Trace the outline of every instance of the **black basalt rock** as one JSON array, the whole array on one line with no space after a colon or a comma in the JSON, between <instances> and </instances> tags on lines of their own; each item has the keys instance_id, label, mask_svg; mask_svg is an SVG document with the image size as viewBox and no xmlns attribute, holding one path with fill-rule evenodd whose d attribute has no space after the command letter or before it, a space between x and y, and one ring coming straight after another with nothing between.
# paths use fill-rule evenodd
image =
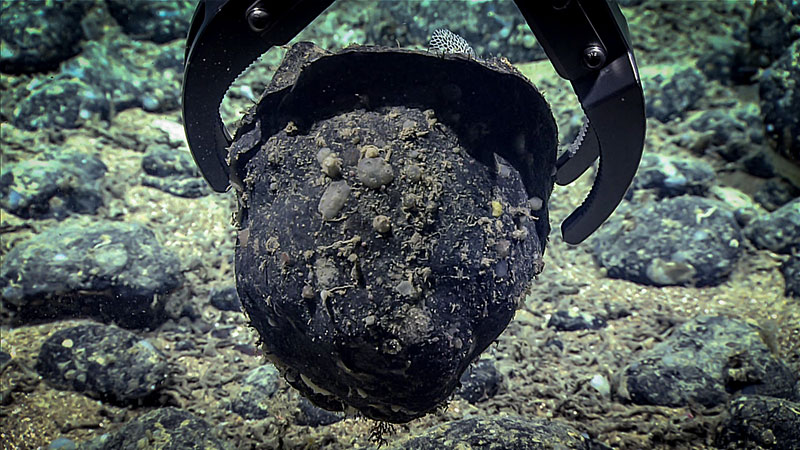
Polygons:
<instances>
[{"instance_id":1,"label":"black basalt rock","mask_svg":"<svg viewBox=\"0 0 800 450\"><path fill-rule=\"evenodd\" d=\"M99 398L121 403L127 403L150 396L166 384L169 370L167 358L148 341L131 332L116 327L97 324L84 324L56 332L45 341L40 349L37 361L36 369L39 374L55 387L86 393Z\"/></svg>"},{"instance_id":2,"label":"black basalt rock","mask_svg":"<svg viewBox=\"0 0 800 450\"><path fill-rule=\"evenodd\" d=\"M319 406L336 411L354 409L374 419L401 423L426 414L450 396L467 366L505 329L534 275L540 271L548 229L547 203L552 189L557 135L551 112L538 91L507 63L374 47L352 47L333 55L308 44L299 44L290 50L258 106L247 115L231 147L232 183L240 193L240 227L236 258L238 291L244 307L262 338L266 354L294 387Z\"/></svg>"}]
</instances>

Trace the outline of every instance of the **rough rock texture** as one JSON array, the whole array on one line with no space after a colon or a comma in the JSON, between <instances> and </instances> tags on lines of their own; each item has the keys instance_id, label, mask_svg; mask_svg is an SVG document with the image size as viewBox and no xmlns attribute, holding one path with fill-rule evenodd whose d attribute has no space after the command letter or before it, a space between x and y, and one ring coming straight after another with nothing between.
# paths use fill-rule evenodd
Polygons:
<instances>
[{"instance_id":1,"label":"rough rock texture","mask_svg":"<svg viewBox=\"0 0 800 450\"><path fill-rule=\"evenodd\" d=\"M746 235L758 248L770 250L777 253L791 254L793 250L800 249L800 199L796 199L767 215L759 217L748 225L745 231Z\"/></svg>"},{"instance_id":2,"label":"rough rock texture","mask_svg":"<svg viewBox=\"0 0 800 450\"><path fill-rule=\"evenodd\" d=\"M107 37L100 41L87 41L79 55L62 63L59 72L48 77L33 80L14 93L19 101L3 105L9 109L3 113L10 114L13 124L17 127L32 131L51 128L75 128L92 119L110 120L116 112L137 106L151 112L163 112L176 109L179 105L180 85L184 47L184 43L180 40L161 46L145 41L132 48L128 41L120 41Z\"/></svg>"},{"instance_id":3,"label":"rough rock texture","mask_svg":"<svg viewBox=\"0 0 800 450\"><path fill-rule=\"evenodd\" d=\"M723 203L695 196L682 196L645 204L636 209L621 208L594 236L595 254L600 265L606 268L610 277L627 279L638 283L661 286L668 285L696 284L700 286L718 284L726 279L740 255L743 236L733 214Z\"/></svg>"},{"instance_id":4,"label":"rough rock texture","mask_svg":"<svg viewBox=\"0 0 800 450\"><path fill-rule=\"evenodd\" d=\"M74 152L49 152L39 159L9 164L3 168L0 177L0 207L22 218L35 219L55 218L63 219L72 214L94 214L103 203L100 182L107 169L98 156Z\"/></svg>"},{"instance_id":5,"label":"rough rock texture","mask_svg":"<svg viewBox=\"0 0 800 450\"><path fill-rule=\"evenodd\" d=\"M659 197L671 197L688 194L701 196L706 193L715 177L714 171L710 164L700 159L675 158L656 154L645 154L633 182L634 189L653 189Z\"/></svg>"},{"instance_id":6,"label":"rough rock texture","mask_svg":"<svg viewBox=\"0 0 800 450\"><path fill-rule=\"evenodd\" d=\"M166 357L148 341L140 338L133 333L116 327L96 324L86 324L58 331L49 337L42 346L39 352L36 368L37 372L51 384L61 389L68 389L117 402L128 402L146 397L154 393L163 386L167 379L168 366Z\"/></svg>"},{"instance_id":7,"label":"rough rock texture","mask_svg":"<svg viewBox=\"0 0 800 450\"><path fill-rule=\"evenodd\" d=\"M784 55L786 50L800 35L800 31L797 27L800 23L800 6L795 0L775 0L771 1L759 0L754 3L748 23L748 38L750 45L751 58L763 67Z\"/></svg>"},{"instance_id":8,"label":"rough rock texture","mask_svg":"<svg viewBox=\"0 0 800 450\"><path fill-rule=\"evenodd\" d=\"M273 365L269 364L258 367L249 372L243 380L241 389L230 405L230 409L246 419L251 420L263 419L269 415L271 398L277 391L281 384L280 375Z\"/></svg>"},{"instance_id":9,"label":"rough rock texture","mask_svg":"<svg viewBox=\"0 0 800 450\"><path fill-rule=\"evenodd\" d=\"M783 264L782 269L786 286L785 290L786 294L795 297L800 298L800 255L795 254Z\"/></svg>"},{"instance_id":10,"label":"rough rock texture","mask_svg":"<svg viewBox=\"0 0 800 450\"><path fill-rule=\"evenodd\" d=\"M460 380L461 386L457 392L457 395L473 404L481 402L495 396L499 390L502 380L502 375L497 369L493 361L489 359L480 359L466 371L463 374Z\"/></svg>"},{"instance_id":11,"label":"rough rock texture","mask_svg":"<svg viewBox=\"0 0 800 450\"><path fill-rule=\"evenodd\" d=\"M373 418L401 423L425 414L447 398L455 388L464 369L504 330L534 274L541 269L541 258L548 229L546 204L552 185L556 130L551 114L534 88L502 63L482 63L472 60L374 48L352 48L328 59L310 45L298 45L289 53L267 94L239 131L231 151L234 171L243 167L239 241L236 258L238 290L244 306L264 342L266 352L292 385L320 406L337 411L350 406ZM330 209L328 191L333 183L348 185L349 192ZM297 76L294 70L310 54L319 59L306 67L289 95L284 87ZM495 150L524 170L522 176L494 156ZM542 205L537 211L529 208L525 191ZM486 114L493 102L505 105L507 109ZM348 68L342 81L330 76L342 67ZM505 90L488 89L495 83L503 83ZM341 171L330 170L339 159ZM271 108L279 101L283 112Z\"/></svg>"},{"instance_id":12,"label":"rough rock texture","mask_svg":"<svg viewBox=\"0 0 800 450\"><path fill-rule=\"evenodd\" d=\"M433 450L446 449L500 450L587 449L594 448L591 441L583 437L581 433L570 426L541 419L528 420L521 417L507 416L509 417L477 417L450 422L430 428L421 435L390 447L393 450Z\"/></svg>"},{"instance_id":13,"label":"rough rock texture","mask_svg":"<svg viewBox=\"0 0 800 450\"><path fill-rule=\"evenodd\" d=\"M552 314L546 325L553 328L558 331L598 330L607 326L607 322L604 318L578 311L559 310Z\"/></svg>"},{"instance_id":14,"label":"rough rock texture","mask_svg":"<svg viewBox=\"0 0 800 450\"><path fill-rule=\"evenodd\" d=\"M692 130L701 133L693 137L694 141L681 143L698 153L714 152L728 161L739 161L753 154L764 152L761 146L765 141L760 111L755 103L749 103L732 109L728 108L711 109L688 116L685 124Z\"/></svg>"},{"instance_id":15,"label":"rough rock texture","mask_svg":"<svg viewBox=\"0 0 800 450\"><path fill-rule=\"evenodd\" d=\"M104 434L92 440L79 445L79 450L139 450L143 448L156 448L162 450L228 450L235 447L231 444L219 439L210 424L187 411L171 407L167 407L148 412L127 423L114 432Z\"/></svg>"},{"instance_id":16,"label":"rough rock texture","mask_svg":"<svg viewBox=\"0 0 800 450\"><path fill-rule=\"evenodd\" d=\"M730 395L739 393L791 398L795 395L796 374L773 355L765 343L760 328L747 322L720 316L701 316L685 324L665 341L646 352L621 371L618 395L635 403L668 406L683 406L696 403L709 407L724 403Z\"/></svg>"},{"instance_id":17,"label":"rough rock texture","mask_svg":"<svg viewBox=\"0 0 800 450\"><path fill-rule=\"evenodd\" d=\"M224 311L242 311L242 306L238 294L234 285L224 286L216 288L213 288L209 294L209 302L218 309Z\"/></svg>"},{"instance_id":18,"label":"rough rock texture","mask_svg":"<svg viewBox=\"0 0 800 450\"><path fill-rule=\"evenodd\" d=\"M81 79L69 77L58 77L43 81L36 80L30 83L27 94L21 101L13 106L13 122L15 126L31 131L47 128L76 128L92 116L107 118L110 112L109 102L92 87Z\"/></svg>"},{"instance_id":19,"label":"rough rock texture","mask_svg":"<svg viewBox=\"0 0 800 450\"><path fill-rule=\"evenodd\" d=\"M755 395L748 395L733 400L728 410L728 414L722 422L717 432L715 443L718 448L728 450L758 448L780 450L796 450L800 444L800 403L787 400Z\"/></svg>"},{"instance_id":20,"label":"rough rock texture","mask_svg":"<svg viewBox=\"0 0 800 450\"><path fill-rule=\"evenodd\" d=\"M776 210L795 199L800 197L800 189L782 178L774 178L766 181L753 196L754 200L761 205L768 211L772 211Z\"/></svg>"},{"instance_id":21,"label":"rough rock texture","mask_svg":"<svg viewBox=\"0 0 800 450\"><path fill-rule=\"evenodd\" d=\"M677 117L684 117L685 113L692 109L698 100L705 95L707 81L701 72L692 68L687 68L667 76L659 74L653 77L643 78L642 83L645 91L646 109L646 117L654 117L660 121L665 123Z\"/></svg>"},{"instance_id":22,"label":"rough rock texture","mask_svg":"<svg viewBox=\"0 0 800 450\"><path fill-rule=\"evenodd\" d=\"M163 43L178 39L185 39L186 31L189 27L193 11L196 5L194 1L188 0L154 1L150 0L106 0L110 13L122 27L125 33L136 39L147 39L157 43Z\"/></svg>"},{"instance_id":23,"label":"rough rock texture","mask_svg":"<svg viewBox=\"0 0 800 450\"><path fill-rule=\"evenodd\" d=\"M295 423L305 426L318 427L332 424L340 421L344 419L344 414L328 411L317 406L312 403L304 397L300 397L298 404L298 413L295 417Z\"/></svg>"},{"instance_id":24,"label":"rough rock texture","mask_svg":"<svg viewBox=\"0 0 800 450\"><path fill-rule=\"evenodd\" d=\"M2 47L0 54L0 71L7 73L18 73L43 71L55 68L59 63L78 53L80 48L79 43L83 36L80 21L90 3L83 0L67 0L56 2L35 2L27 0L5 0L0 3L0 39Z\"/></svg>"},{"instance_id":25,"label":"rough rock texture","mask_svg":"<svg viewBox=\"0 0 800 450\"><path fill-rule=\"evenodd\" d=\"M150 229L135 223L96 221L89 223L71 220L43 232L13 247L3 258L0 267L0 297L6 306L15 311L21 321L38 321L63 317L87 316L129 327L152 327L165 320L163 296L179 286L181 281L179 261L175 255L161 246Z\"/></svg>"},{"instance_id":26,"label":"rough rock texture","mask_svg":"<svg viewBox=\"0 0 800 450\"><path fill-rule=\"evenodd\" d=\"M759 85L759 91L766 132L776 150L796 163L800 164L800 108L800 61L800 38L785 51L782 57L761 74Z\"/></svg>"},{"instance_id":27,"label":"rough rock texture","mask_svg":"<svg viewBox=\"0 0 800 450\"><path fill-rule=\"evenodd\" d=\"M142 178L142 185L153 187L176 196L194 198L210 194L211 190L201 175L189 152L171 148L163 145L158 145L148 149L142 161L142 167L145 173Z\"/></svg>"}]
</instances>

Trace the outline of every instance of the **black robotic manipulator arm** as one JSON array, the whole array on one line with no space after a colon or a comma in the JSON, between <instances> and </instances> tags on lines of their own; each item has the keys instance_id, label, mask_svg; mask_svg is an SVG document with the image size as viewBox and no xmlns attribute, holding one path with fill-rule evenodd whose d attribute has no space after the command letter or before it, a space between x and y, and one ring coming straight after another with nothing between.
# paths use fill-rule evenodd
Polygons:
<instances>
[{"instance_id":1,"label":"black robotic manipulator arm","mask_svg":"<svg viewBox=\"0 0 800 450\"><path fill-rule=\"evenodd\" d=\"M617 5L604 0L515 0L517 6L560 76L570 81L586 115L586 120L575 143L557 161L556 183L566 185L575 180L599 158L599 167L591 190L584 202L564 220L561 227L564 241L577 245L594 232L616 209L633 179L642 155L645 132L644 98L625 20ZM329 0L200 0L194 15L187 40L182 98L183 119L189 147L204 177L215 191L222 192L228 188L230 169L226 160L231 139L219 115L219 106L230 85L255 60L274 46L285 45L335 1Z\"/></svg>"}]
</instances>

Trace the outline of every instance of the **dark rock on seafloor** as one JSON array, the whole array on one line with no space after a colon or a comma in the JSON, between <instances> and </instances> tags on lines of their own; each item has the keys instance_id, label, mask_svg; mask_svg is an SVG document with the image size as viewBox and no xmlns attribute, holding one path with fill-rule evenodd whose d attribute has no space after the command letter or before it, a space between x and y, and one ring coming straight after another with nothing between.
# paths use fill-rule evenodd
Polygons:
<instances>
[{"instance_id":1,"label":"dark rock on seafloor","mask_svg":"<svg viewBox=\"0 0 800 450\"><path fill-rule=\"evenodd\" d=\"M299 425L315 427L329 425L343 420L345 417L344 413L338 413L325 410L313 404L304 397L300 397L298 404L299 411L294 421Z\"/></svg>"},{"instance_id":2,"label":"dark rock on seafloor","mask_svg":"<svg viewBox=\"0 0 800 450\"><path fill-rule=\"evenodd\" d=\"M80 55L64 63L56 77L77 78L89 85L96 96L105 100L116 112L137 106L149 112L162 112L173 111L179 107L180 83L182 79L184 47L185 43L181 40L166 44L159 45L147 42L138 42L136 54L131 53L128 49L130 41L119 39L106 38L102 41L88 41Z\"/></svg>"},{"instance_id":3,"label":"dark rock on seafloor","mask_svg":"<svg viewBox=\"0 0 800 450\"><path fill-rule=\"evenodd\" d=\"M737 222L741 228L744 228L759 217L770 213L754 201L752 197L738 189L726 186L713 185L709 190L710 198L720 201L725 204L726 208L732 211Z\"/></svg>"},{"instance_id":4,"label":"dark rock on seafloor","mask_svg":"<svg viewBox=\"0 0 800 450\"><path fill-rule=\"evenodd\" d=\"M687 194L701 196L705 195L715 177L714 171L710 164L700 159L678 158L653 154L645 154L633 182L634 189L653 189L659 197L673 197Z\"/></svg>"},{"instance_id":5,"label":"dark rock on seafloor","mask_svg":"<svg viewBox=\"0 0 800 450\"><path fill-rule=\"evenodd\" d=\"M212 289L209 295L209 302L218 309L224 311L233 311L237 312L242 311L242 306L235 286L231 285Z\"/></svg>"},{"instance_id":6,"label":"dark rock on seafloor","mask_svg":"<svg viewBox=\"0 0 800 450\"><path fill-rule=\"evenodd\" d=\"M680 196L638 206L624 205L594 236L594 252L599 264L607 269L608 276L656 286L695 284L699 286L719 284L727 278L739 257L744 237L731 211L727 209L725 204L717 201L695 196Z\"/></svg>"},{"instance_id":7,"label":"dark rock on seafloor","mask_svg":"<svg viewBox=\"0 0 800 450\"><path fill-rule=\"evenodd\" d=\"M800 199L796 199L767 215L755 218L745 229L745 234L755 246L761 249L767 249L776 253L790 254L795 250L800 249Z\"/></svg>"},{"instance_id":8,"label":"dark rock on seafloor","mask_svg":"<svg viewBox=\"0 0 800 450\"><path fill-rule=\"evenodd\" d=\"M391 450L431 450L468 448L474 450L530 450L563 449L589 450L595 448L592 441L582 436L582 433L568 425L543 419L528 419L516 416L496 417L478 416L449 422L429 428L422 435L408 439L390 447Z\"/></svg>"},{"instance_id":9,"label":"dark rock on seafloor","mask_svg":"<svg viewBox=\"0 0 800 450\"><path fill-rule=\"evenodd\" d=\"M34 131L48 128L76 128L93 117L108 118L111 108L109 100L92 86L79 78L56 76L51 78L34 80L29 85L25 96L13 109L13 123L16 127L30 131Z\"/></svg>"},{"instance_id":10,"label":"dark rock on seafloor","mask_svg":"<svg viewBox=\"0 0 800 450\"><path fill-rule=\"evenodd\" d=\"M144 448L148 449L171 450L232 450L233 445L222 440L217 436L212 425L187 411L171 407L167 407L148 412L128 422L119 429L99 436L89 441L81 443L78 448L82 450L139 450Z\"/></svg>"},{"instance_id":11,"label":"dark rock on seafloor","mask_svg":"<svg viewBox=\"0 0 800 450\"><path fill-rule=\"evenodd\" d=\"M50 218L63 219L72 214L94 214L103 203L100 181L108 169L98 156L75 152L50 152L41 159L29 160L8 164L4 167L0 176L0 206L8 212L26 219L41 219Z\"/></svg>"},{"instance_id":12,"label":"dark rock on seafloor","mask_svg":"<svg viewBox=\"0 0 800 450\"><path fill-rule=\"evenodd\" d=\"M127 403L153 395L164 385L168 376L168 363L165 355L146 340L129 331L112 326L96 324L84 324L58 331L47 338L39 351L36 367L37 372L51 384L60 389L83 392L99 398L121 403Z\"/></svg>"},{"instance_id":13,"label":"dark rock on seafloor","mask_svg":"<svg viewBox=\"0 0 800 450\"><path fill-rule=\"evenodd\" d=\"M466 370L460 378L461 387L457 391L457 395L467 401L473 404L488 400L493 397L498 393L502 380L502 376L491 359L480 359Z\"/></svg>"},{"instance_id":14,"label":"dark rock on seafloor","mask_svg":"<svg viewBox=\"0 0 800 450\"><path fill-rule=\"evenodd\" d=\"M555 329L559 331L598 330L607 326L607 322L604 318L595 316L588 313L574 312L564 310L560 310L553 313L548 321L547 326Z\"/></svg>"},{"instance_id":15,"label":"dark rock on seafloor","mask_svg":"<svg viewBox=\"0 0 800 450\"><path fill-rule=\"evenodd\" d=\"M190 154L182 150L169 148L162 145L150 147L142 160L142 167L145 173L142 179L142 185L152 187L177 196L189 198L195 198L210 194L211 190L201 175Z\"/></svg>"},{"instance_id":16,"label":"dark rock on seafloor","mask_svg":"<svg viewBox=\"0 0 800 450\"><path fill-rule=\"evenodd\" d=\"M6 364L10 362L12 358L10 354L4 351L0 350L0 372L6 365Z\"/></svg>"},{"instance_id":17,"label":"dark rock on seafloor","mask_svg":"<svg viewBox=\"0 0 800 450\"><path fill-rule=\"evenodd\" d=\"M748 38L750 46L750 58L761 67L766 67L773 61L784 55L791 43L800 37L800 4L795 0L774 0L772 1L760 1L754 2L748 22Z\"/></svg>"},{"instance_id":18,"label":"dark rock on seafloor","mask_svg":"<svg viewBox=\"0 0 800 450\"><path fill-rule=\"evenodd\" d=\"M281 378L276 368L271 364L265 364L250 371L245 377L242 382L242 386L238 394L230 403L230 410L249 420L254 420L266 418L270 415L271 404L273 401L272 397L280 387L281 383Z\"/></svg>"},{"instance_id":19,"label":"dark rock on seafloor","mask_svg":"<svg viewBox=\"0 0 800 450\"><path fill-rule=\"evenodd\" d=\"M80 22L90 2L82 0L65 0L57 2L37 2L26 0L3 0L0 4L0 40L2 40L2 51L0 51L0 71L7 73L41 72L54 69L61 62L77 54L80 49L80 40L84 37Z\"/></svg>"},{"instance_id":20,"label":"dark rock on seafloor","mask_svg":"<svg viewBox=\"0 0 800 450\"><path fill-rule=\"evenodd\" d=\"M781 269L785 280L785 294L792 297L800 298L800 254L794 254L783 264Z\"/></svg>"},{"instance_id":21,"label":"dark rock on seafloor","mask_svg":"<svg viewBox=\"0 0 800 450\"><path fill-rule=\"evenodd\" d=\"M741 160L754 154L764 153L761 146L765 141L759 108L753 102L733 109L712 109L693 114L687 118L687 125L689 129L701 133L700 137L694 137L694 141L681 142L681 145L689 148L698 153L705 153L712 152L718 154L726 160L731 162Z\"/></svg>"},{"instance_id":22,"label":"dark rock on seafloor","mask_svg":"<svg viewBox=\"0 0 800 450\"><path fill-rule=\"evenodd\" d=\"M762 72L759 83L759 90L760 102L766 133L776 151L791 160L796 164L800 164L800 89L796 88L800 85L800 38L785 51L782 57L768 68Z\"/></svg>"},{"instance_id":23,"label":"dark rock on seafloor","mask_svg":"<svg viewBox=\"0 0 800 450\"><path fill-rule=\"evenodd\" d=\"M184 45L180 40L164 45L142 42L136 47L141 47L134 55L128 50L129 41L106 38L100 41L86 41L81 54L61 64L59 72L49 77L35 80L19 89L25 90L19 96L20 100L11 111L12 122L17 127L31 131L53 128L76 128L88 121L100 119L110 121L113 113L134 107L140 107L149 112L163 112L175 110L179 105L180 85Z\"/></svg>"},{"instance_id":24,"label":"dark rock on seafloor","mask_svg":"<svg viewBox=\"0 0 800 450\"><path fill-rule=\"evenodd\" d=\"M800 447L800 403L788 400L756 395L747 395L733 400L728 409L727 414L718 427L715 439L715 446L721 450L755 449L796 450Z\"/></svg>"},{"instance_id":25,"label":"dark rock on seafloor","mask_svg":"<svg viewBox=\"0 0 800 450\"><path fill-rule=\"evenodd\" d=\"M710 407L723 403L733 394L762 395L786 398L794 398L796 375L781 361L774 356L762 338L761 330L756 326L747 322L720 316L701 316L684 324L666 340L644 353L622 370L618 395L634 403L667 406L685 406L695 403Z\"/></svg>"},{"instance_id":26,"label":"dark rock on seafloor","mask_svg":"<svg viewBox=\"0 0 800 450\"><path fill-rule=\"evenodd\" d=\"M759 69L750 59L748 53L749 47L747 43L727 36L711 40L707 49L697 60L697 67L708 79L717 80L726 85L735 84L750 84Z\"/></svg>"},{"instance_id":27,"label":"dark rock on seafloor","mask_svg":"<svg viewBox=\"0 0 800 450\"><path fill-rule=\"evenodd\" d=\"M136 39L146 39L158 43L163 43L179 39L184 39L189 28L196 2L189 0L156 1L148 0L105 0L110 13L121 26L126 34Z\"/></svg>"},{"instance_id":28,"label":"dark rock on seafloor","mask_svg":"<svg viewBox=\"0 0 800 450\"><path fill-rule=\"evenodd\" d=\"M333 56L309 44L299 44L291 49L259 105L247 115L231 149L234 185L241 184L240 232L236 255L237 287L244 307L267 348L267 353L292 386L319 406L338 412L351 406L370 418L402 423L427 413L450 396L467 366L505 329L531 279L541 268L541 257L549 228L547 210L556 151L556 126L541 95L506 63L375 47L351 47ZM510 162L521 168L522 175L508 166ZM506 106L499 111L491 107L498 102Z\"/></svg>"},{"instance_id":29,"label":"dark rock on seafloor","mask_svg":"<svg viewBox=\"0 0 800 450\"><path fill-rule=\"evenodd\" d=\"M181 282L179 258L159 244L151 230L137 223L72 220L48 229L33 237L14 246L3 258L0 267L0 298L21 322L68 317L90 317L130 328L153 327L165 320L163 296L179 286Z\"/></svg>"},{"instance_id":30,"label":"dark rock on seafloor","mask_svg":"<svg viewBox=\"0 0 800 450\"><path fill-rule=\"evenodd\" d=\"M800 189L792 184L780 178L773 178L766 181L753 196L754 200L769 211L774 211L785 205L795 199L800 198Z\"/></svg>"},{"instance_id":31,"label":"dark rock on seafloor","mask_svg":"<svg viewBox=\"0 0 800 450\"><path fill-rule=\"evenodd\" d=\"M693 68L686 68L669 75L660 74L650 77L644 77L642 81L645 92L646 105L645 110L647 117L654 117L660 121L665 123L675 118L684 117L685 113L693 109L695 105L705 94L707 81L701 72Z\"/></svg>"}]
</instances>

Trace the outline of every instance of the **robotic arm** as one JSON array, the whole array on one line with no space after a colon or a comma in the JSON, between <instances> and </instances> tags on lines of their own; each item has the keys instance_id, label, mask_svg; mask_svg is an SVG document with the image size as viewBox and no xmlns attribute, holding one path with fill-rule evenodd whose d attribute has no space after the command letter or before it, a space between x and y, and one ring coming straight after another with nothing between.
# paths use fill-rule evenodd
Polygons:
<instances>
[{"instance_id":1,"label":"robotic arm","mask_svg":"<svg viewBox=\"0 0 800 450\"><path fill-rule=\"evenodd\" d=\"M588 198L562 223L562 234L566 242L577 245L594 232L613 212L621 201L637 170L643 150L645 131L644 98L625 20L617 6L601 0L514 0L560 76L570 81L586 115L586 121L574 145L557 160L557 184L566 185L578 178L599 157L599 169ZM215 191L222 192L228 188L230 169L225 159L231 139L219 115L219 106L229 86L253 61L273 47L286 44L329 6L334 0L201 0L194 15L187 41L182 99L184 125L190 150L204 177Z\"/></svg>"}]
</instances>

